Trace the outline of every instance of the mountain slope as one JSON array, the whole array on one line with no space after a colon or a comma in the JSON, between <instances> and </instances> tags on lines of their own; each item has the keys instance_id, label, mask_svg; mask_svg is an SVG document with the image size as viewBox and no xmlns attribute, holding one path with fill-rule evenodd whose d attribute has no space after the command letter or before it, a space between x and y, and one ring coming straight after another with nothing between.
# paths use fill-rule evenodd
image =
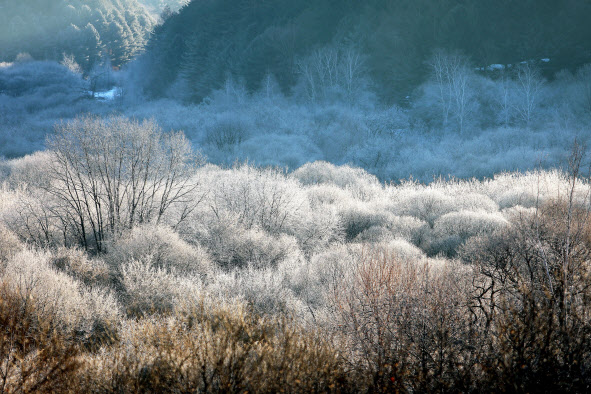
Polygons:
<instances>
[{"instance_id":1,"label":"mountain slope","mask_svg":"<svg viewBox=\"0 0 591 394\"><path fill-rule=\"evenodd\" d=\"M182 81L189 97L198 101L220 86L229 74L243 81L249 89L256 89L266 74L273 73L284 91L290 91L298 79L298 63L316 50L328 47L353 47L364 55L366 70L371 76L380 95L388 100L404 98L424 79L427 71L426 62L436 48L459 50L470 57L476 65L482 66L494 63L508 64L530 59L553 58L546 71L552 73L562 68L573 68L591 60L591 24L584 21L591 20L591 3L585 0L567 0L559 2L547 0L501 1L459 0L340 0L266 0L201 0L191 2L156 30L146 59L145 89L154 96L163 95L174 82Z\"/></svg>"},{"instance_id":2,"label":"mountain slope","mask_svg":"<svg viewBox=\"0 0 591 394\"><path fill-rule=\"evenodd\" d=\"M0 7L0 60L11 61L19 53L25 52L40 60L60 60L63 53L74 55L76 60L87 70L104 56L109 58L114 66L120 66L132 58L146 43L154 22L145 9L134 0L29 0L25 1L15 0L5 0Z\"/></svg>"}]
</instances>

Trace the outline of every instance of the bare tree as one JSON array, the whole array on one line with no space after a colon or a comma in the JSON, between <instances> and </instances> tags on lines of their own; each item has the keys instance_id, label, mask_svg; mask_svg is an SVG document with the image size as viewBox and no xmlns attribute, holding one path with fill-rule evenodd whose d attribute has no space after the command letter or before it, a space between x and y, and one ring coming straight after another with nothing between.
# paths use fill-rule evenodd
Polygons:
<instances>
[{"instance_id":1,"label":"bare tree","mask_svg":"<svg viewBox=\"0 0 591 394\"><path fill-rule=\"evenodd\" d=\"M584 112L591 115L591 64L588 64L579 69L576 75L577 85L577 89L579 93L581 105Z\"/></svg>"},{"instance_id":2,"label":"bare tree","mask_svg":"<svg viewBox=\"0 0 591 394\"><path fill-rule=\"evenodd\" d=\"M103 250L106 237L119 234L123 230L145 222L160 222L168 208L176 204L183 205L178 221L183 220L196 203L193 193L198 185L193 177L195 167L203 162L201 156L192 152L191 146L181 132L166 134L152 121L139 122L121 117L102 118L84 117L56 126L55 135L49 139L48 146L54 157L49 170L51 180L46 190L59 201L65 217L69 218L84 247L88 249L94 246L98 252Z\"/></svg>"},{"instance_id":3,"label":"bare tree","mask_svg":"<svg viewBox=\"0 0 591 394\"><path fill-rule=\"evenodd\" d=\"M466 58L458 53L451 53L443 51L436 51L429 64L432 70L432 75L438 88L438 94L443 120L443 124L447 126L451 118L456 120L458 124L460 133L464 132L466 122L473 109L473 93L470 84L471 72Z\"/></svg>"},{"instance_id":4,"label":"bare tree","mask_svg":"<svg viewBox=\"0 0 591 394\"><path fill-rule=\"evenodd\" d=\"M518 68L516 77L518 84L518 99L515 104L515 109L518 115L525 125L529 128L539 106L543 84L543 80L538 69L533 65L529 63L524 63Z\"/></svg>"},{"instance_id":5,"label":"bare tree","mask_svg":"<svg viewBox=\"0 0 591 394\"><path fill-rule=\"evenodd\" d=\"M311 101L315 101L319 99L327 99L336 94L342 94L349 101L354 100L356 96L366 84L366 79L365 58L354 46L327 46L316 50L309 56L296 62L297 72L301 76L305 89L306 94Z\"/></svg>"},{"instance_id":6,"label":"bare tree","mask_svg":"<svg viewBox=\"0 0 591 394\"><path fill-rule=\"evenodd\" d=\"M499 81L499 90L496 102L499 112L498 117L504 126L509 126L513 114L514 86L515 82L504 73L503 74Z\"/></svg>"}]
</instances>

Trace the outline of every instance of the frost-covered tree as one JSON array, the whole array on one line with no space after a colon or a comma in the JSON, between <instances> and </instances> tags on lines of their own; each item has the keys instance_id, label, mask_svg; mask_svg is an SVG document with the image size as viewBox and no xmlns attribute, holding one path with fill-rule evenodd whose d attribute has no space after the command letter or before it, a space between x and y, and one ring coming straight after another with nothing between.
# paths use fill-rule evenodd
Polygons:
<instances>
[{"instance_id":1,"label":"frost-covered tree","mask_svg":"<svg viewBox=\"0 0 591 394\"><path fill-rule=\"evenodd\" d=\"M472 72L469 67L469 63L466 57L456 52L448 52L439 50L435 52L429 63L431 70L431 74L437 89L437 96L443 122L443 126L447 126L453 119L457 124L459 131L463 134L468 121L475 108L475 103L474 99L475 93L471 85Z\"/></svg>"},{"instance_id":2,"label":"frost-covered tree","mask_svg":"<svg viewBox=\"0 0 591 394\"><path fill-rule=\"evenodd\" d=\"M176 221L182 221L193 208L196 200L192 196L198 185L193 177L195 168L201 163L201 157L193 152L188 141L181 132L166 134L152 121L139 122L120 117L100 118L86 117L57 125L53 136L47 142L52 154L52 161L49 171L51 181L46 190L59 201L61 215L75 231L82 245L87 249L103 250L105 241L110 237L141 223L160 223L170 206L181 205Z\"/></svg>"},{"instance_id":3,"label":"frost-covered tree","mask_svg":"<svg viewBox=\"0 0 591 394\"><path fill-rule=\"evenodd\" d=\"M517 89L517 99L514 106L518 116L526 127L530 127L531 123L535 117L540 104L544 82L539 70L532 64L528 63L523 64L518 67L516 75Z\"/></svg>"},{"instance_id":4,"label":"frost-covered tree","mask_svg":"<svg viewBox=\"0 0 591 394\"><path fill-rule=\"evenodd\" d=\"M311 101L325 100L333 98L340 98L350 102L358 99L368 85L368 78L366 73L365 58L359 50L352 46L340 46L327 46L316 50L310 55L296 62L296 70L300 77L300 82L307 98Z\"/></svg>"}]
</instances>

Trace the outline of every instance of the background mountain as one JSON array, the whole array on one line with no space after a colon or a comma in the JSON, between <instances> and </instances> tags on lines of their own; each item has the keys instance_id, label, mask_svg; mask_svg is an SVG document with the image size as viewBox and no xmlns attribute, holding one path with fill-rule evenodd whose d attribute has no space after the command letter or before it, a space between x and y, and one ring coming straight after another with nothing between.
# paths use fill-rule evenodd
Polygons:
<instances>
[{"instance_id":1,"label":"background mountain","mask_svg":"<svg viewBox=\"0 0 591 394\"><path fill-rule=\"evenodd\" d=\"M469 57L476 68L494 64L514 64L526 60L548 58L552 60L542 66L547 77L562 69L574 69L591 60L591 3L586 0L552 1L548 0L498 1L463 0L269 0L201 0L192 2L170 17L157 29L149 46L149 53L143 60L145 90L155 96L163 96L173 83L180 81L190 100L199 101L224 83L229 75L244 82L249 90L258 89L266 75L273 74L284 93L293 89L302 75L302 64L318 50L344 54L343 48L352 49L362 58L363 68L371 79L378 94L389 101L400 101L425 79L428 67L426 63L436 49L457 50Z\"/></svg>"},{"instance_id":2,"label":"background mountain","mask_svg":"<svg viewBox=\"0 0 591 394\"><path fill-rule=\"evenodd\" d=\"M72 55L85 71L90 70L97 62L108 59L113 66L121 66L132 58L145 46L154 23L153 19L144 8L135 0L29 0L25 1L15 0L3 0L0 6L0 61L11 61L20 53L27 53L37 60L62 60L63 54Z\"/></svg>"}]
</instances>

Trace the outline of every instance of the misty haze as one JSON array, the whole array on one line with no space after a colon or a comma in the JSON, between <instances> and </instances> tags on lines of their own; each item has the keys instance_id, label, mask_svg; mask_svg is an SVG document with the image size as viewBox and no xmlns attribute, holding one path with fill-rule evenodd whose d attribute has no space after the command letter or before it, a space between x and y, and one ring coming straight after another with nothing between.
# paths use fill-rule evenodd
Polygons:
<instances>
[{"instance_id":1,"label":"misty haze","mask_svg":"<svg viewBox=\"0 0 591 394\"><path fill-rule=\"evenodd\" d=\"M586 0L365 0L0 0L0 392L269 392L591 392L591 100L591 3Z\"/></svg>"}]
</instances>

